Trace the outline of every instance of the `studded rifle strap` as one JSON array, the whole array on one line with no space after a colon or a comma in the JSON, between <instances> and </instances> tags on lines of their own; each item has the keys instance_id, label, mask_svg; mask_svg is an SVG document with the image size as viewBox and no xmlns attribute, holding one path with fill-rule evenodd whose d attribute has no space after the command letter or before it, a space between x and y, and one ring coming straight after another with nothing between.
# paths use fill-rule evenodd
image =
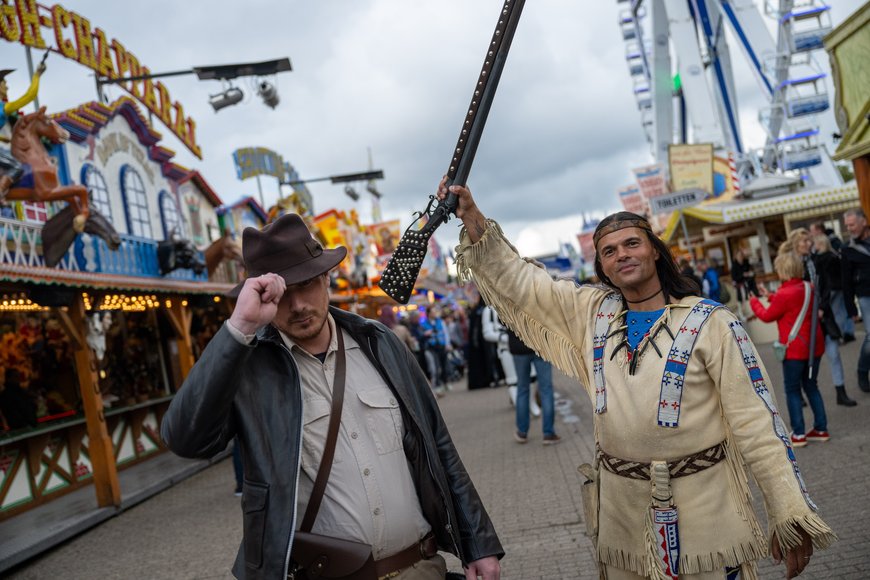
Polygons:
<instances>
[{"instance_id":1,"label":"studded rifle strap","mask_svg":"<svg viewBox=\"0 0 870 580\"><path fill-rule=\"evenodd\" d=\"M525 0L505 0L477 82L472 97L447 173L447 184L466 184L474 158L522 10ZM450 194L431 213L422 229L416 230L413 225L407 229L381 277L379 285L386 294L398 302L405 304L409 300L426 253L429 239L440 225L449 220L457 205L456 195Z\"/></svg>"}]
</instances>

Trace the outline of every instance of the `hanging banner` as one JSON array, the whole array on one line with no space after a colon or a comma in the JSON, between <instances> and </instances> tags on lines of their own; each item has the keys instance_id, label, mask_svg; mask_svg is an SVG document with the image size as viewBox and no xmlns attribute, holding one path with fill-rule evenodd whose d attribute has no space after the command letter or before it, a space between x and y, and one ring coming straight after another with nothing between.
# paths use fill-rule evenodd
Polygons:
<instances>
[{"instance_id":1,"label":"hanging banner","mask_svg":"<svg viewBox=\"0 0 870 580\"><path fill-rule=\"evenodd\" d=\"M634 169L635 178L641 194L645 200L667 193L669 190L665 176L664 169L661 164L655 164Z\"/></svg>"},{"instance_id":2,"label":"hanging banner","mask_svg":"<svg viewBox=\"0 0 870 580\"><path fill-rule=\"evenodd\" d=\"M594 238L594 229L590 230L585 230L579 234L576 235L579 243L582 258L586 263L590 263L594 262L595 250L593 238Z\"/></svg>"},{"instance_id":3,"label":"hanging banner","mask_svg":"<svg viewBox=\"0 0 870 580\"><path fill-rule=\"evenodd\" d=\"M116 39L108 37L102 29L92 26L88 19L58 4L50 6L38 4L33 0L19 0L14 2L2 0L0 4L0 38L10 42L17 42L38 50L50 50L68 59L76 61L92 70L99 76L113 79L149 75L152 71L140 62L137 57ZM162 82L146 79L118 84L156 116L196 157L202 159L201 149L196 142L196 122L190 117L186 117L181 103L173 100L167 88ZM54 41L53 46L46 42L46 38ZM43 28L48 33L43 37Z\"/></svg>"},{"instance_id":4,"label":"hanging banner","mask_svg":"<svg viewBox=\"0 0 870 580\"><path fill-rule=\"evenodd\" d=\"M401 220L392 220L367 226L369 234L373 240L377 248L377 253L378 257L392 254L399 242L401 237Z\"/></svg>"},{"instance_id":5,"label":"hanging banner","mask_svg":"<svg viewBox=\"0 0 870 580\"><path fill-rule=\"evenodd\" d=\"M648 212L648 205L646 200L640 192L640 188L636 185L630 185L619 190L619 198L625 210L640 215L646 215Z\"/></svg>"},{"instance_id":6,"label":"hanging banner","mask_svg":"<svg viewBox=\"0 0 870 580\"><path fill-rule=\"evenodd\" d=\"M668 146L670 179L673 191L692 190L700 190L711 196L714 192L713 146L710 142L702 144L672 144Z\"/></svg>"}]
</instances>

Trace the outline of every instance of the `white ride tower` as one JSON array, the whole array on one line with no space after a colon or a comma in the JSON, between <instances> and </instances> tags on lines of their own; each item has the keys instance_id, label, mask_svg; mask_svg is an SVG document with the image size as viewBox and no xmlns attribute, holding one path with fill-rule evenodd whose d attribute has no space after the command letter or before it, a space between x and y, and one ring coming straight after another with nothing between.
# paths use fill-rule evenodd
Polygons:
<instances>
[{"instance_id":1,"label":"white ride tower","mask_svg":"<svg viewBox=\"0 0 870 580\"><path fill-rule=\"evenodd\" d=\"M805 185L837 185L843 182L819 136L818 114L830 109L825 74L815 59L815 52L823 48L822 39L831 29L830 8L820 0L766 0L762 12L752 0L618 0L620 28L641 120L656 161L666 164L669 143L712 143L718 155L734 157L740 179L745 186L759 177L775 174L802 180ZM768 137L761 150L746 147L742 138L731 58L724 30L728 25L757 78L759 88L768 103L758 115ZM776 42L764 19L764 15L776 20Z\"/></svg>"}]
</instances>

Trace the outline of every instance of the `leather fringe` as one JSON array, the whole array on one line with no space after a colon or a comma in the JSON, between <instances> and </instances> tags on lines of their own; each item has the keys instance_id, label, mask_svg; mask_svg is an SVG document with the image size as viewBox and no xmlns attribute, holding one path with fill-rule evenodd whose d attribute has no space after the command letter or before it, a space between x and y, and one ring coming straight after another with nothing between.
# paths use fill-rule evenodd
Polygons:
<instances>
[{"instance_id":1,"label":"leather fringe","mask_svg":"<svg viewBox=\"0 0 870 580\"><path fill-rule=\"evenodd\" d=\"M814 549L825 549L837 540L837 536L825 522L815 513L812 513L801 517L792 517L780 522L771 524L771 534L775 533L783 553L795 547L801 543L801 539L797 529L797 525L811 537Z\"/></svg>"},{"instance_id":2,"label":"leather fringe","mask_svg":"<svg viewBox=\"0 0 870 580\"><path fill-rule=\"evenodd\" d=\"M678 569L681 575L697 574L722 570L726 567L741 566L741 571L745 573L744 580L757 580L756 562L766 555L759 553L757 543L743 543L721 552L692 555L681 555ZM598 560L607 566L628 570L642 576L658 580L665 578L661 569L657 564L658 556L656 545L652 540L651 514L647 519L646 554L632 554L613 548L598 546Z\"/></svg>"},{"instance_id":3,"label":"leather fringe","mask_svg":"<svg viewBox=\"0 0 870 580\"><path fill-rule=\"evenodd\" d=\"M515 253L516 248L507 241L497 223L487 219L487 229L479 241L472 245L462 244L456 248L456 263L459 280L466 282L473 280L485 302L496 310L502 322L514 331L528 346L555 365L562 371L585 384L589 379L583 372L581 364L583 357L579 349L567 337L559 335L544 327L539 322L520 310L517 305L507 296L499 296L494 287L485 281L475 278L468 264L470 260L476 263L481 261L487 253L486 248L493 236L501 237ZM464 230L460 237L464 239L467 235Z\"/></svg>"}]
</instances>

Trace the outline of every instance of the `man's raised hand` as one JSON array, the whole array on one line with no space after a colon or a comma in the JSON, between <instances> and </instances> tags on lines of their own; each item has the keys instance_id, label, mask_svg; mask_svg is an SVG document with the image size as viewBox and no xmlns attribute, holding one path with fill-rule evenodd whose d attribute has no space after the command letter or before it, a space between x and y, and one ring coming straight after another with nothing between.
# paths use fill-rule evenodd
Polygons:
<instances>
[{"instance_id":1,"label":"man's raised hand","mask_svg":"<svg viewBox=\"0 0 870 580\"><path fill-rule=\"evenodd\" d=\"M247 279L240 293L234 310L229 321L231 325L244 334L248 335L253 334L260 328L271 322L276 315L278 305L286 289L286 282L280 275L269 273L256 277Z\"/></svg>"}]
</instances>

